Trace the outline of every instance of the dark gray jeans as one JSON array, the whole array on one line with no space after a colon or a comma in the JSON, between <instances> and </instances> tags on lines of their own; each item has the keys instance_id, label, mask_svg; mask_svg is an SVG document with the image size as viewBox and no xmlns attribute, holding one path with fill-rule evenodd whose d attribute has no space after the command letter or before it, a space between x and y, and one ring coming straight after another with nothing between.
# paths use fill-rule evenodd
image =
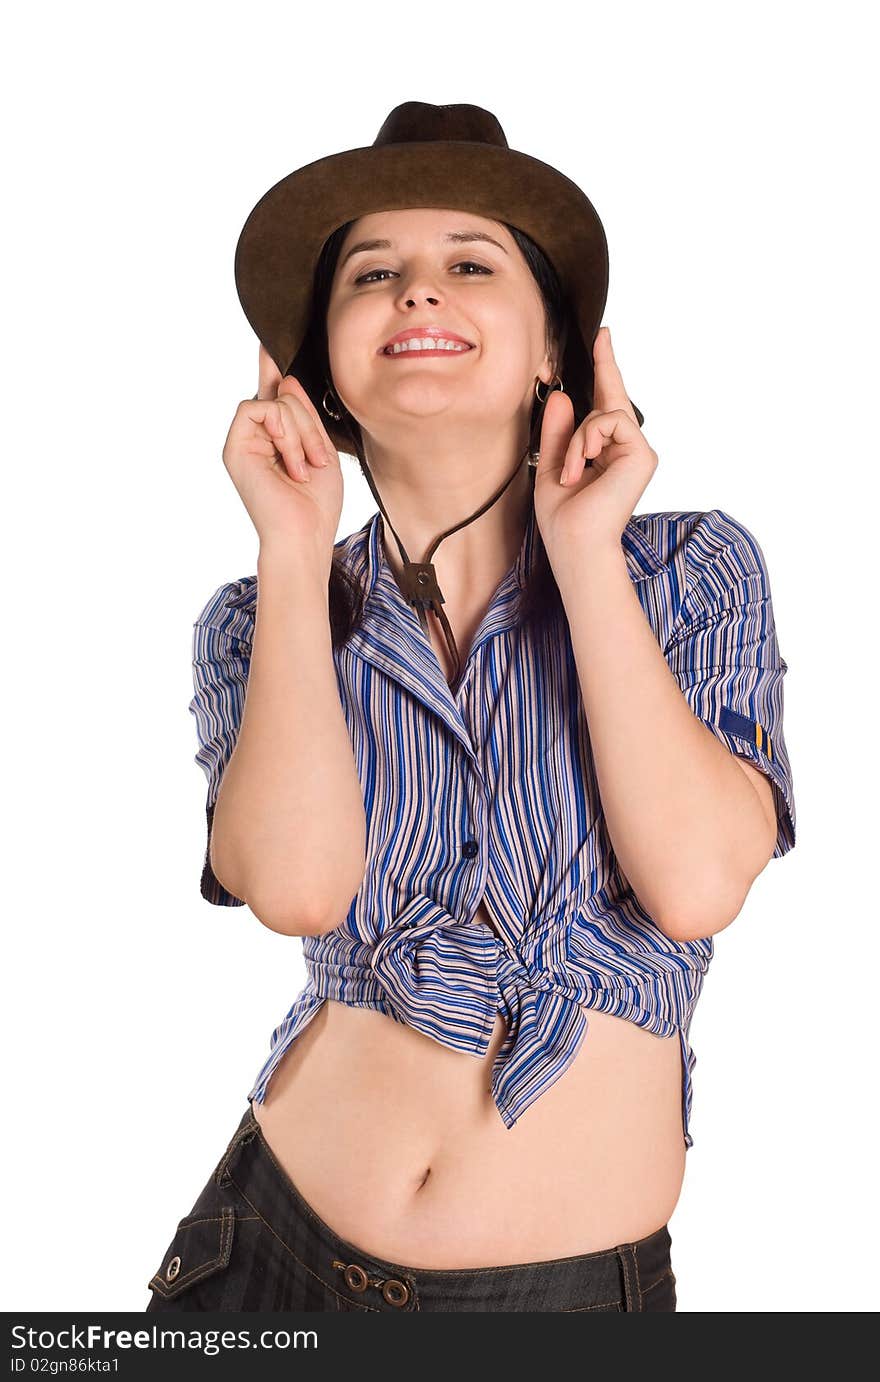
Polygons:
<instances>
[{"instance_id":1,"label":"dark gray jeans","mask_svg":"<svg viewBox=\"0 0 880 1382\"><path fill-rule=\"evenodd\" d=\"M249 1104L232 1138L189 1214L181 1219L159 1267L148 1284L152 1294L146 1311L595 1311L676 1311L675 1277L670 1260L671 1237L666 1225L639 1241L581 1255L515 1265L453 1269L423 1269L384 1260L339 1237L313 1210L275 1159Z\"/></svg>"}]
</instances>

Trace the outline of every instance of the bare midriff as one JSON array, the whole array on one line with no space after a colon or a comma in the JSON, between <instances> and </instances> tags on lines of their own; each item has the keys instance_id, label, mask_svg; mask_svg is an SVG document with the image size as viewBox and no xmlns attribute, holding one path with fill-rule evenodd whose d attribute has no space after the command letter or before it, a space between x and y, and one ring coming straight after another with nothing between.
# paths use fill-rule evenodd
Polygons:
<instances>
[{"instance_id":1,"label":"bare midriff","mask_svg":"<svg viewBox=\"0 0 880 1382\"><path fill-rule=\"evenodd\" d=\"M485 1057L456 1052L385 1014L327 999L284 1055L269 1082L264 1103L251 1106L275 1159L316 1213L340 1236L369 1253L410 1267L439 1268L502 1265L587 1253L643 1238L668 1221L680 1195L686 1157L682 1121L682 1062L679 1036L660 1038L619 1017L587 1009L588 1031L571 1065L508 1130L490 1094L491 1067L506 1030L499 1011ZM482 906L475 919L489 922Z\"/></svg>"},{"instance_id":2,"label":"bare midriff","mask_svg":"<svg viewBox=\"0 0 880 1382\"><path fill-rule=\"evenodd\" d=\"M500 1266L592 1252L643 1238L669 1221L681 1193L686 1155L682 1117L682 1059L679 1035L661 1038L627 1020L587 1008L588 1032L565 1072L507 1129L490 1092L492 1065L507 1031L499 1011L484 1058L455 1051L384 1014L327 999L283 1056L269 1083L264 1102L251 1108L278 1163L315 1212L340 1236L369 1253L409 1267L438 1268ZM452 666L443 637L432 619L431 640L448 681ZM465 647L478 617L459 618ZM473 919L497 931L482 902Z\"/></svg>"}]
</instances>

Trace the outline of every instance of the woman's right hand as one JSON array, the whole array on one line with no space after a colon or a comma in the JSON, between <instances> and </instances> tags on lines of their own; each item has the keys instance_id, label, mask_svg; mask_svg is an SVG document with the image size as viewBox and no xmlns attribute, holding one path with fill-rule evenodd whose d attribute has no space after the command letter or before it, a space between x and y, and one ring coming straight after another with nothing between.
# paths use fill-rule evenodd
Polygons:
<instances>
[{"instance_id":1,"label":"woman's right hand","mask_svg":"<svg viewBox=\"0 0 880 1382\"><path fill-rule=\"evenodd\" d=\"M331 559L342 508L343 482L339 456L302 385L292 376L283 376L261 343L259 350L259 385L257 397L239 402L223 448L223 462L257 530L262 548L281 550L307 548Z\"/></svg>"}]
</instances>

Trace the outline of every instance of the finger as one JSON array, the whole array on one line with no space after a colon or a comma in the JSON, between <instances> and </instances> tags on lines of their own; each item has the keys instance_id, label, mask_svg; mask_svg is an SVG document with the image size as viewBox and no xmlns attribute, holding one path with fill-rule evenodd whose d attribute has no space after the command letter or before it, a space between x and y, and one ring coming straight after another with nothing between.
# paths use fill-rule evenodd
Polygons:
<instances>
[{"instance_id":1,"label":"finger","mask_svg":"<svg viewBox=\"0 0 880 1382\"><path fill-rule=\"evenodd\" d=\"M262 343L260 343L259 350L258 385L258 391L256 396L257 400L272 400L277 396L278 388L282 378L281 373L274 361Z\"/></svg>"},{"instance_id":2,"label":"finger","mask_svg":"<svg viewBox=\"0 0 880 1382\"><path fill-rule=\"evenodd\" d=\"M603 326L597 334L594 344L594 409L604 413L621 408L635 418L614 352L608 326Z\"/></svg>"},{"instance_id":3,"label":"finger","mask_svg":"<svg viewBox=\"0 0 880 1382\"><path fill-rule=\"evenodd\" d=\"M249 453L276 459L280 456L291 478L298 478L292 471L292 461L289 465L283 454L286 441L277 401L251 399L240 402L233 426L239 439Z\"/></svg>"},{"instance_id":4,"label":"finger","mask_svg":"<svg viewBox=\"0 0 880 1382\"><path fill-rule=\"evenodd\" d=\"M585 469L595 469L596 478L608 468L607 464L601 464L599 459L606 448L630 442L640 431L637 423L628 412L618 409L610 413L591 413L576 433L567 455L560 482L571 486L581 479Z\"/></svg>"},{"instance_id":5,"label":"finger","mask_svg":"<svg viewBox=\"0 0 880 1382\"><path fill-rule=\"evenodd\" d=\"M267 412L266 425L287 472L292 479L309 483L308 467L298 427L292 412L286 409L283 401L280 397L272 403Z\"/></svg>"},{"instance_id":6,"label":"finger","mask_svg":"<svg viewBox=\"0 0 880 1382\"><path fill-rule=\"evenodd\" d=\"M289 374L284 376L279 386L279 392L296 398L305 410L319 431L331 460L338 460L338 453L324 427L323 423L308 394L300 382L295 376Z\"/></svg>"},{"instance_id":7,"label":"finger","mask_svg":"<svg viewBox=\"0 0 880 1382\"><path fill-rule=\"evenodd\" d=\"M284 434L279 420L277 402L273 400L260 400L254 399L242 400L237 411L236 425L239 430L241 439L251 447L256 440L267 445L277 437Z\"/></svg>"},{"instance_id":8,"label":"finger","mask_svg":"<svg viewBox=\"0 0 880 1382\"><path fill-rule=\"evenodd\" d=\"M592 460L585 460L585 455L587 444L587 422L599 414L591 412L574 434L566 452L559 481L563 485L572 485L579 481L583 473L584 468L592 466Z\"/></svg>"},{"instance_id":9,"label":"finger","mask_svg":"<svg viewBox=\"0 0 880 1382\"><path fill-rule=\"evenodd\" d=\"M276 400L287 434L296 436L304 461L317 468L324 468L330 464L327 447L312 413L306 409L296 396L289 392L281 392Z\"/></svg>"},{"instance_id":10,"label":"finger","mask_svg":"<svg viewBox=\"0 0 880 1382\"><path fill-rule=\"evenodd\" d=\"M574 433L566 450L560 477L560 484L567 484L572 483L581 476L584 463L587 440L587 424L595 417L600 416L600 410L594 409L586 415Z\"/></svg>"},{"instance_id":11,"label":"finger","mask_svg":"<svg viewBox=\"0 0 880 1382\"><path fill-rule=\"evenodd\" d=\"M585 434L583 448L584 463L588 466L599 457L604 449L611 445L628 443L641 433L637 423L628 411L616 409L607 413L600 413L590 418L584 428Z\"/></svg>"},{"instance_id":12,"label":"finger","mask_svg":"<svg viewBox=\"0 0 880 1382\"><path fill-rule=\"evenodd\" d=\"M301 440L310 463L318 467L323 467L329 464L332 459L338 463L338 455L326 435L317 415L299 385L300 395L283 388L279 395L279 402L294 411Z\"/></svg>"},{"instance_id":13,"label":"finger","mask_svg":"<svg viewBox=\"0 0 880 1382\"><path fill-rule=\"evenodd\" d=\"M258 441L252 442L248 449L251 454L263 456L274 464L277 464L279 459L277 449L273 443L269 441Z\"/></svg>"},{"instance_id":14,"label":"finger","mask_svg":"<svg viewBox=\"0 0 880 1382\"><path fill-rule=\"evenodd\" d=\"M536 480L545 474L561 473L567 449L571 441L574 428L574 412L571 400L562 390L554 389L548 398L543 412L539 446L539 460L536 476Z\"/></svg>"}]
</instances>

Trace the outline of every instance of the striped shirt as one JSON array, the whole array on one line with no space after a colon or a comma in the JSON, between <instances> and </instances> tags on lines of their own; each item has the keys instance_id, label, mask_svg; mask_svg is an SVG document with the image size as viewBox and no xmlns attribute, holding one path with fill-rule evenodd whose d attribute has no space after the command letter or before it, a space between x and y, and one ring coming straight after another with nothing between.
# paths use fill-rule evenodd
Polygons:
<instances>
[{"instance_id":1,"label":"striped shirt","mask_svg":"<svg viewBox=\"0 0 880 1382\"><path fill-rule=\"evenodd\" d=\"M379 512L334 550L366 590L363 622L333 655L338 689L365 803L367 848L365 876L346 916L327 934L301 937L308 981L272 1034L268 1055L247 1097L261 1102L282 1056L327 998L377 1010L456 1051L484 1057L499 1009L508 1031L492 1067L491 1094L507 1128L568 1068L588 1030L591 1008L617 1015L661 1037L679 1036L682 1062L682 1131L689 1149L694 1055L689 1040L691 1019L713 951L712 937L680 942L667 936L647 913L618 867L605 823L567 621L558 618L543 632L519 625L516 606L541 538L532 509L518 557L497 588L474 637L455 693L388 564ZM732 753L748 759L771 780L777 818L776 859L795 844L795 804L782 724L785 663L778 650L768 576L760 546L748 530L724 511L644 513L631 519L621 537L627 568L646 618L692 711ZM221 775L233 750L244 704L255 619L257 576L247 576L217 588L194 623L193 658L197 761L206 774L208 839ZM214 878L206 849L201 894L216 905L244 905ZM496 929L473 920L482 900Z\"/></svg>"}]
</instances>

